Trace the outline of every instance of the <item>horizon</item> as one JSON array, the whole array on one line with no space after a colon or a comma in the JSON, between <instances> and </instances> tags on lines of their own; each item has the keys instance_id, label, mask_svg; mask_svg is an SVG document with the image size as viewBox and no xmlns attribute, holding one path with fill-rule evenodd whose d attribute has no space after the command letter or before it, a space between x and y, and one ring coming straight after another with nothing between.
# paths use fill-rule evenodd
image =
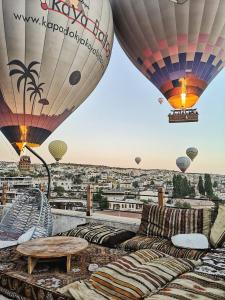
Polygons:
<instances>
[{"instance_id":1,"label":"horizon","mask_svg":"<svg viewBox=\"0 0 225 300\"><path fill-rule=\"evenodd\" d=\"M168 124L168 114L171 110L166 100L161 106L156 100L163 95L131 64L115 38L112 56L105 74L97 87L84 103L57 129L37 151L49 164L55 161L48 152L48 145L52 140L60 139L66 142L68 146L68 151L62 162L67 163L102 165L115 166L119 168L136 168L134 158L139 155L142 159L142 169L155 169L176 170L176 157L185 155L186 148L193 146L198 148L199 154L188 170L189 173L205 173L225 175L225 162L224 158L225 142L223 135L225 128L225 123L223 119L223 112L225 108L225 101L219 100L224 98L222 88L225 77L224 69L209 86L198 103L199 122L195 124ZM0 156L2 160L19 161L19 157L4 136L1 133L0 144ZM33 164L39 161L27 152L31 157Z\"/></svg>"}]
</instances>

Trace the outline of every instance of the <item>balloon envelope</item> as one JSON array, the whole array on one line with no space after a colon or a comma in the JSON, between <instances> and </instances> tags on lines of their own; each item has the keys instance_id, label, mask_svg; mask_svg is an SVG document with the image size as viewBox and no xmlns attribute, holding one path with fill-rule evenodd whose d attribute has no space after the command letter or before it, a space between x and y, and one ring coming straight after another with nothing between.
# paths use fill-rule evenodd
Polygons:
<instances>
[{"instance_id":1,"label":"balloon envelope","mask_svg":"<svg viewBox=\"0 0 225 300\"><path fill-rule=\"evenodd\" d=\"M198 149L194 147L189 147L186 151L187 156L193 161L198 154Z\"/></svg>"},{"instance_id":2,"label":"balloon envelope","mask_svg":"<svg viewBox=\"0 0 225 300\"><path fill-rule=\"evenodd\" d=\"M184 173L189 167L191 163L191 160L187 157L180 157L176 159L176 164L179 169Z\"/></svg>"},{"instance_id":3,"label":"balloon envelope","mask_svg":"<svg viewBox=\"0 0 225 300\"><path fill-rule=\"evenodd\" d=\"M137 157L136 156L135 161L138 165L141 161L141 158L140 157Z\"/></svg>"},{"instance_id":4,"label":"balloon envelope","mask_svg":"<svg viewBox=\"0 0 225 300\"><path fill-rule=\"evenodd\" d=\"M60 161L67 151L67 144L65 142L58 140L54 140L56 141L52 141L49 145L49 151L54 158L57 162Z\"/></svg>"},{"instance_id":5,"label":"balloon envelope","mask_svg":"<svg viewBox=\"0 0 225 300\"><path fill-rule=\"evenodd\" d=\"M0 127L2 132L19 153L25 142L30 146L37 146L43 143L48 136L84 101L97 85L107 67L110 57L113 39L113 22L109 0L88 1L32 0L0 0Z\"/></svg>"},{"instance_id":6,"label":"balloon envelope","mask_svg":"<svg viewBox=\"0 0 225 300\"><path fill-rule=\"evenodd\" d=\"M122 47L128 56L137 68L161 91L172 107L176 109L193 107L205 89L224 66L225 60L225 1L217 0L200 0L176 1L181 4L174 4L175 1L163 0L110 0L113 9L115 29L117 36Z\"/></svg>"}]
</instances>

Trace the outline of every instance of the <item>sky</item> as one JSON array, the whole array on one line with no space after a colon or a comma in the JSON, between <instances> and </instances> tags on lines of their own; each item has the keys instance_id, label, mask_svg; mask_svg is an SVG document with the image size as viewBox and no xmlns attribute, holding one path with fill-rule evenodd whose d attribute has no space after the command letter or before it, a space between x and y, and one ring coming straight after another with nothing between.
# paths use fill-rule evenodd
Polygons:
<instances>
[{"instance_id":1,"label":"sky","mask_svg":"<svg viewBox=\"0 0 225 300\"><path fill-rule=\"evenodd\" d=\"M83 104L51 135L37 151L49 164L54 161L48 151L48 145L52 140L60 139L66 142L68 146L68 150L62 162L66 163L93 164L129 168L137 167L134 160L137 155L143 159L138 168L149 169L166 169L177 170L176 163L176 158L184 155L188 146L196 146L200 153L187 171L193 173L214 173L225 174L225 96L224 92L225 78L225 69L220 72L201 97L197 105L199 113L199 123L168 124L168 114L171 108L165 99L161 106L157 99L163 95L137 70L127 57L115 39L110 63L103 77L96 88ZM0 159L7 161L18 161L19 158L4 136L0 132ZM38 162L31 154L32 163Z\"/></svg>"}]
</instances>

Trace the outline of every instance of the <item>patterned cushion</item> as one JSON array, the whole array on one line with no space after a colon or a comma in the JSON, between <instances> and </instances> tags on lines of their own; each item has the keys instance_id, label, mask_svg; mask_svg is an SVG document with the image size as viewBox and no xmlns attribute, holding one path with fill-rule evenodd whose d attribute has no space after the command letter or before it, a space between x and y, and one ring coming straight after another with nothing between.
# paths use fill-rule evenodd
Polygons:
<instances>
[{"instance_id":1,"label":"patterned cushion","mask_svg":"<svg viewBox=\"0 0 225 300\"><path fill-rule=\"evenodd\" d=\"M205 256L202 259L203 264L195 269L195 273L200 273L198 274L210 276L214 278L223 279L225 282L225 248L224 251L220 251L223 249L219 249L219 252L215 251L211 253L209 253Z\"/></svg>"},{"instance_id":2,"label":"patterned cushion","mask_svg":"<svg viewBox=\"0 0 225 300\"><path fill-rule=\"evenodd\" d=\"M136 236L120 244L120 248L121 248L126 251L135 251L143 249L150 249L152 248L154 244L157 245L166 240L164 238L156 237L148 237L140 236Z\"/></svg>"},{"instance_id":3,"label":"patterned cushion","mask_svg":"<svg viewBox=\"0 0 225 300\"><path fill-rule=\"evenodd\" d=\"M152 248L163 252L174 257L181 258L185 258L195 260L197 260L201 258L206 255L206 253L210 250L201 250L193 249L179 248L173 245L171 241L164 239L164 241L158 244L154 244Z\"/></svg>"},{"instance_id":4,"label":"patterned cushion","mask_svg":"<svg viewBox=\"0 0 225 300\"><path fill-rule=\"evenodd\" d=\"M154 250L141 250L126 256L106 266L99 269L91 276L89 283L86 284L86 290L92 291L92 299L142 299L152 293L163 287L179 275L192 270L195 266L201 264L199 262L183 259L176 259ZM75 285L74 295L76 299L82 299L77 295L77 291L79 291L79 286ZM83 294L87 294L83 285ZM100 293L101 297L97 297ZM91 299L87 298L83 297L84 299ZM71 288L69 290L71 293Z\"/></svg>"},{"instance_id":5,"label":"patterned cushion","mask_svg":"<svg viewBox=\"0 0 225 300\"><path fill-rule=\"evenodd\" d=\"M190 259L197 260L205 255L208 251L209 250L203 251L205 250L197 250L180 248L173 246L172 242L164 238L156 237L149 237L138 236L126 241L120 245L121 248L127 251L136 251L142 249L153 249L158 250L166 254L179 258L186 258Z\"/></svg>"},{"instance_id":6,"label":"patterned cushion","mask_svg":"<svg viewBox=\"0 0 225 300\"><path fill-rule=\"evenodd\" d=\"M147 300L170 300L174 299L179 300L189 299L204 300L204 299L211 300L219 300L225 299L225 281L213 279L208 277L197 274L193 272L191 272L182 275L178 278L172 282L165 288L160 291L156 294L144 299Z\"/></svg>"},{"instance_id":7,"label":"patterned cushion","mask_svg":"<svg viewBox=\"0 0 225 300\"><path fill-rule=\"evenodd\" d=\"M212 245L216 248L222 246L225 242L225 206L220 204L217 217L212 227L210 235L210 241Z\"/></svg>"},{"instance_id":8,"label":"patterned cushion","mask_svg":"<svg viewBox=\"0 0 225 300\"><path fill-rule=\"evenodd\" d=\"M66 232L60 234L58 235L69 236L80 237L85 239L90 242L102 245L109 247L115 247L119 244L128 239L129 239L135 235L135 233L130 231L114 228L116 227L105 226L101 224L95 224L89 223L81 226L79 226Z\"/></svg>"},{"instance_id":9,"label":"patterned cushion","mask_svg":"<svg viewBox=\"0 0 225 300\"><path fill-rule=\"evenodd\" d=\"M155 236L169 238L177 234L184 233L202 233L208 237L211 225L211 211L208 209L179 209L175 208L161 207L154 205L144 205L142 214L142 218L140 227L138 232L140 235L151 236Z\"/></svg>"}]
</instances>

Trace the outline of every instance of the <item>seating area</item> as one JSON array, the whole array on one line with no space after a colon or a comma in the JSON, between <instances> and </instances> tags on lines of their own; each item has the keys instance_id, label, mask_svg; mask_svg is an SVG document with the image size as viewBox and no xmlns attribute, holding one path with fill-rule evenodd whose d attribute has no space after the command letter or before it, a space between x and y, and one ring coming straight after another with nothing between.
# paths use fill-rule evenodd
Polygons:
<instances>
[{"instance_id":1,"label":"seating area","mask_svg":"<svg viewBox=\"0 0 225 300\"><path fill-rule=\"evenodd\" d=\"M72 257L71 271L66 273L64 261L38 263L31 276L27 272L27 260L16 252L16 246L0 250L0 292L13 299L74 299L78 300L111 299L143 299L147 300L162 299L213 299L225 300L225 236L224 223L221 224L221 220L225 220L225 206L220 206L216 221L212 224L211 210L205 209L182 209L163 207L152 205L144 205L140 227L136 234L132 232L103 225L90 223L72 228L68 231L58 234L58 238L62 236L78 237L86 239L89 243L88 247ZM201 239L190 249L174 245L173 236L191 238L193 233L208 238L208 244L205 249L201 249Z\"/></svg>"}]
</instances>

